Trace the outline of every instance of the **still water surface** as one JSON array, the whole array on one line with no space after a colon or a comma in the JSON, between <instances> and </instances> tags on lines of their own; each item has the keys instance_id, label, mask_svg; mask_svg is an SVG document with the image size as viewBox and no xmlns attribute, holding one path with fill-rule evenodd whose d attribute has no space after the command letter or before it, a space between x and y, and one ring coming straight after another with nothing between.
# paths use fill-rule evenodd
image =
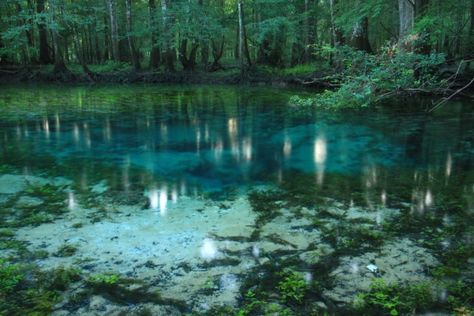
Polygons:
<instances>
[{"instance_id":1,"label":"still water surface","mask_svg":"<svg viewBox=\"0 0 474 316\"><path fill-rule=\"evenodd\" d=\"M368 111L299 110L287 105L292 94L309 95L309 92L258 88L209 87L141 87L5 87L0 89L0 201L14 197L22 201L11 207L12 212L2 215L3 224L18 221L16 238L27 243L30 250L43 249L53 253L64 244L72 244L79 250L71 257L52 256L36 261L40 267L48 269L63 265L78 265L86 274L112 272L150 281L163 294L186 302L186 310L205 312L216 305L236 306L242 303L242 295L256 277L277 262L298 272L309 282L319 278L322 289L308 297L331 309L350 305L350 297L369 288L371 279L385 275L391 281L401 283L433 279L430 271L446 265L444 253L458 249L462 245L469 250L460 261L456 278L472 278L472 225L462 221L474 219L474 108L471 102L451 102L436 112L427 115L430 100L410 100ZM60 215L48 213L48 199L30 189L49 183L64 201L64 210ZM29 216L17 217L28 200L49 219L31 223ZM79 313L93 312L95 307L86 304L69 311ZM410 255L407 266L395 261L403 253ZM247 192L268 192L248 202ZM125 308L103 303L107 310ZM261 203L278 207L262 211ZM303 308L289 304L294 312L303 312ZM348 231L361 224L362 233ZM399 248L399 253L387 254L387 250ZM440 301L446 288L437 296ZM379 270L371 271L370 263Z\"/></svg>"}]
</instances>

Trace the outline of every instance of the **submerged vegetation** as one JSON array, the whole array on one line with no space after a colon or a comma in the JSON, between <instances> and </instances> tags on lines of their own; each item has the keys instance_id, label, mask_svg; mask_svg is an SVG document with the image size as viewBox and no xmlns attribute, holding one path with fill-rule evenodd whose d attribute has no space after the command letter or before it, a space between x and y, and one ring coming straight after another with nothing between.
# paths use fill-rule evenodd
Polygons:
<instances>
[{"instance_id":1,"label":"submerged vegetation","mask_svg":"<svg viewBox=\"0 0 474 316\"><path fill-rule=\"evenodd\" d=\"M471 154L474 147L470 104L455 104L456 112L408 115L407 107L381 110L369 123L365 111L315 111L315 117L293 116L294 108L283 107L291 91L277 98L275 90L259 90L238 88L227 94L209 87L198 91L160 87L103 90L95 89L28 91L23 101L10 89L0 99L2 107L0 147L0 315L95 314L126 315L289 315L405 315L438 313L468 315L474 310L473 175ZM371 105L381 94L405 90L417 84L419 89L429 89L443 80L439 72L444 56L397 51L396 62L410 64L414 71L403 72L384 55L372 55L341 47L325 52L348 63L340 66L345 75L337 78L340 89L357 81L359 76L368 76L341 99L357 97L355 91L368 85L374 89L359 101ZM294 76L292 69L267 69L269 73ZM338 98L339 90L333 90L318 97ZM295 66L296 72L308 70L306 66Z\"/></svg>"}]
</instances>

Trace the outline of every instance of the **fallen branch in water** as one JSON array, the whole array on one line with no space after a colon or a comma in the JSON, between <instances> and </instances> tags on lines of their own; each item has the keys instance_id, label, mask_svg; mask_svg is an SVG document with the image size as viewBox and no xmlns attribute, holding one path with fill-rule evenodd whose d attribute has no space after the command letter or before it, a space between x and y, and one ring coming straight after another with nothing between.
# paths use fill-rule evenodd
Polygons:
<instances>
[{"instance_id":1,"label":"fallen branch in water","mask_svg":"<svg viewBox=\"0 0 474 316\"><path fill-rule=\"evenodd\" d=\"M337 81L340 81L340 76L334 75L330 76L327 76L319 78L313 78L309 80L302 79L296 78L294 80L299 83L303 85L311 85L318 84L324 86L333 88L337 88L341 86L341 84Z\"/></svg>"},{"instance_id":2,"label":"fallen branch in water","mask_svg":"<svg viewBox=\"0 0 474 316\"><path fill-rule=\"evenodd\" d=\"M433 108L428 111L430 113L438 109L439 108L455 96L457 95L466 89L471 85L474 83L474 77L468 84L454 92L449 97L445 98L436 104Z\"/></svg>"}]
</instances>

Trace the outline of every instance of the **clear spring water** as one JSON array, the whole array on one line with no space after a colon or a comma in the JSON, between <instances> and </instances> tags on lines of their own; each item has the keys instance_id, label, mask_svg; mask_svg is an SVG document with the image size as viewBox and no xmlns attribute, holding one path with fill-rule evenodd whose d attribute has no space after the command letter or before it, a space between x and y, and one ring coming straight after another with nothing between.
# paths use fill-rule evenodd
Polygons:
<instances>
[{"instance_id":1,"label":"clear spring water","mask_svg":"<svg viewBox=\"0 0 474 316\"><path fill-rule=\"evenodd\" d=\"M467 280L472 276L472 227L462 222L474 217L474 108L470 102L452 102L429 115L430 100L409 100L366 111L297 110L287 104L293 94L311 95L307 92L265 88L199 87L28 87L0 88L0 143L1 199L9 210L2 213L3 228L14 227L17 239L27 243L30 251L46 249L51 255L64 244L71 244L78 249L72 257L52 256L35 261L45 270L60 266L78 266L87 274L113 272L152 282L163 294L182 299L188 306L184 309L205 312L217 305L237 306L243 302L241 295L258 271L266 271L268 264L279 261L303 274L306 279L320 278L324 288L314 296L330 309L351 305L343 297L368 289L369 281L378 275L365 266L372 264L395 282L432 280L434 270L447 265L444 253L466 247L454 277ZM277 216L271 216L258 225L257 202L248 204L247 192L267 189L284 191L284 196L275 197L282 206ZM58 216L46 213L48 199L30 188L54 182L55 194L62 196L65 210ZM426 263L414 262L396 272L398 253L384 256L384 250L395 245L400 245L400 253L410 253L409 247L427 256ZM361 218L367 220L363 229L381 234L385 240L372 243L370 233L356 237L346 230ZM31 222L31 216L18 217L27 203L49 219ZM68 311L82 313L97 311L89 300ZM352 279L366 286L351 292L347 283ZM316 259L308 260L308 253L318 250L322 244L330 251L320 251ZM106 300L104 310L127 308ZM314 276L315 265L324 265L324 273ZM304 313L307 309L290 305L293 311ZM6 248L3 256L12 255ZM34 181L24 176L37 176Z\"/></svg>"}]
</instances>

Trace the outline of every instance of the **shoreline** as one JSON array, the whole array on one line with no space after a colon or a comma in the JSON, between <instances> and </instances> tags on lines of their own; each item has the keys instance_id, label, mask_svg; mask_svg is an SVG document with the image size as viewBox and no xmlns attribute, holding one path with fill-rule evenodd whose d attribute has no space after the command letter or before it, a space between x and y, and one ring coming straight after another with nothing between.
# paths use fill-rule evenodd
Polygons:
<instances>
[{"instance_id":1,"label":"shoreline","mask_svg":"<svg viewBox=\"0 0 474 316\"><path fill-rule=\"evenodd\" d=\"M293 75L276 75L254 70L247 72L243 78L240 73L231 69L213 72L201 71L179 71L171 73L164 72L144 71L139 72L131 71L121 71L97 73L89 73L91 74L73 72L61 73L55 73L51 71L45 71L40 68L26 68L20 67L4 68L0 67L0 84L24 83L81 84L133 84L137 83L152 84L207 84L230 85L248 85L282 87L280 88L291 87L307 88L316 89L328 88L331 86L325 81L313 80L317 77L323 77L326 75L318 72Z\"/></svg>"}]
</instances>

